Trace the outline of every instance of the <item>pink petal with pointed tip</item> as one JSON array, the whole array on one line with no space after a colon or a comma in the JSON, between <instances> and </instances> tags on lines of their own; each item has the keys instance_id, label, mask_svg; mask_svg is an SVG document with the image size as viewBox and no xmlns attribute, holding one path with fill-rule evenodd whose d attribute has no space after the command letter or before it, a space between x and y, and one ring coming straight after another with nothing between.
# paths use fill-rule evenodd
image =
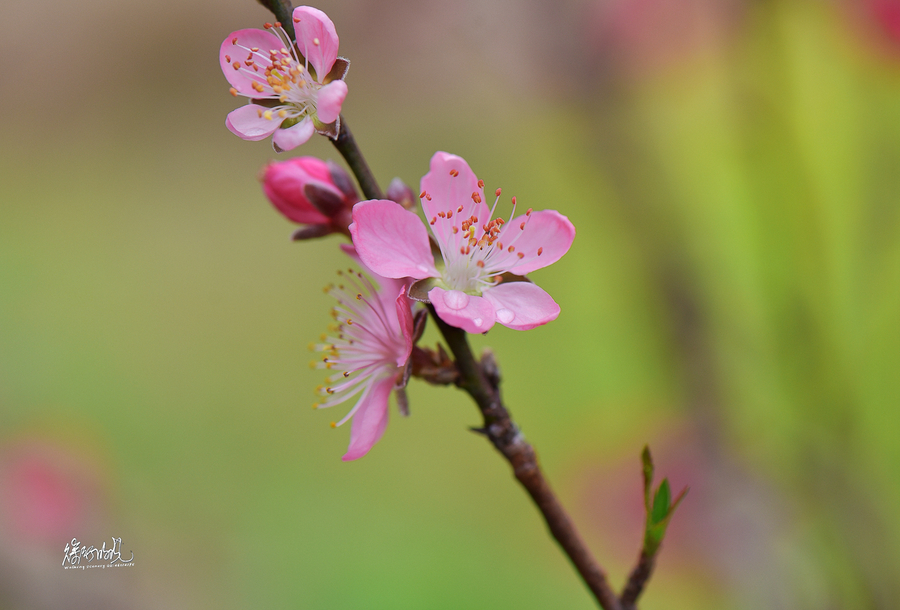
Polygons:
<instances>
[{"instance_id":1,"label":"pink petal with pointed tip","mask_svg":"<svg viewBox=\"0 0 900 610\"><path fill-rule=\"evenodd\" d=\"M372 200L358 203L352 209L353 222L349 228L353 243L360 258L374 273L390 278L399 278L408 277L419 279L438 276L431 252L427 232L419 217L393 201L379 200Z\"/></svg>"},{"instance_id":2,"label":"pink petal with pointed tip","mask_svg":"<svg viewBox=\"0 0 900 610\"><path fill-rule=\"evenodd\" d=\"M329 124L336 121L341 111L342 104L347 95L348 89L346 83L342 80L336 80L323 87L318 93L317 104L317 114L319 119L322 123Z\"/></svg>"},{"instance_id":3,"label":"pink petal with pointed tip","mask_svg":"<svg viewBox=\"0 0 900 610\"><path fill-rule=\"evenodd\" d=\"M431 225L432 231L439 242L447 247L445 252L458 252L463 240L463 233L460 229L455 235L452 230L453 225L459 227L462 221L474 215L478 218L476 233L480 238L480 226L488 221L489 208L485 202L483 189L477 186L478 179L465 160L461 157L444 152L437 152L431 159L429 172L421 179L421 190L428 194L432 199L425 197L421 199L426 221ZM452 217L448 219L440 217L438 213L452 211ZM477 192L482 202L479 204L474 202L472 196L473 192ZM451 171L459 172L457 176L452 176ZM436 218L434 225L430 222ZM463 210L459 211L461 205Z\"/></svg>"},{"instance_id":4,"label":"pink petal with pointed tip","mask_svg":"<svg viewBox=\"0 0 900 610\"><path fill-rule=\"evenodd\" d=\"M298 123L285 129L279 129L273 133L273 148L278 152L289 151L303 144L308 141L315 131L315 129L312 119L306 117Z\"/></svg>"},{"instance_id":5,"label":"pink petal with pointed tip","mask_svg":"<svg viewBox=\"0 0 900 610\"><path fill-rule=\"evenodd\" d=\"M483 333L490 329L495 323L495 314L493 304L485 298L466 294L456 290L445 290L436 286L428 294L429 299L432 303L437 313L444 322L472 333Z\"/></svg>"},{"instance_id":6,"label":"pink petal with pointed tip","mask_svg":"<svg viewBox=\"0 0 900 610\"><path fill-rule=\"evenodd\" d=\"M529 220L525 214L517 217L505 225L497 241L504 244L504 253L498 258L495 253L491 263L492 268L502 268L518 275L523 275L547 266L559 260L570 248L575 236L575 228L567 217L554 210L533 211ZM515 248L512 254L508 252L509 244ZM527 220L524 230L519 227ZM522 258L518 258L518 253L525 254Z\"/></svg>"},{"instance_id":7,"label":"pink petal with pointed tip","mask_svg":"<svg viewBox=\"0 0 900 610\"><path fill-rule=\"evenodd\" d=\"M407 295L407 286L403 285L400 290L395 302L398 319L405 341L405 351L397 359L397 366L401 367L405 366L413 348L413 330L414 322L411 307L411 301Z\"/></svg>"},{"instance_id":8,"label":"pink petal with pointed tip","mask_svg":"<svg viewBox=\"0 0 900 610\"><path fill-rule=\"evenodd\" d=\"M388 399L395 382L393 375L380 380L376 381L365 397L353 417L350 436L350 441L347 452L342 458L343 462L357 459L367 454L383 435L388 422Z\"/></svg>"},{"instance_id":9,"label":"pink petal with pointed tip","mask_svg":"<svg viewBox=\"0 0 900 610\"><path fill-rule=\"evenodd\" d=\"M333 23L323 11L307 6L301 6L294 9L293 14L293 19L298 49L314 68L318 81L322 82L333 66L337 56L339 45L339 40Z\"/></svg>"},{"instance_id":10,"label":"pink petal with pointed tip","mask_svg":"<svg viewBox=\"0 0 900 610\"><path fill-rule=\"evenodd\" d=\"M494 287L484 292L484 298L492 303L494 308L497 322L514 330L528 330L544 324L557 318L560 312L559 306L548 293L534 284L527 282L507 282Z\"/></svg>"},{"instance_id":11,"label":"pink petal with pointed tip","mask_svg":"<svg viewBox=\"0 0 900 610\"><path fill-rule=\"evenodd\" d=\"M252 141L258 141L266 138L278 129L282 121L278 118L269 119L263 118L259 114L268 110L267 108L253 104L247 104L227 114L226 125L231 132L245 140Z\"/></svg>"},{"instance_id":12,"label":"pink petal with pointed tip","mask_svg":"<svg viewBox=\"0 0 900 610\"><path fill-rule=\"evenodd\" d=\"M271 93L262 72L256 73L244 63L250 52L240 47L259 48L258 52L253 54L256 62L260 65L262 70L271 63L269 57L269 50L282 48L284 44L279 38L267 31L256 29L244 29L231 33L220 46L220 64L227 80L240 94L255 98L268 97L253 89L251 84L257 82L267 87ZM233 65L237 61L240 69L235 70ZM236 38L238 46L231 42ZM226 62L226 56L231 60Z\"/></svg>"}]
</instances>

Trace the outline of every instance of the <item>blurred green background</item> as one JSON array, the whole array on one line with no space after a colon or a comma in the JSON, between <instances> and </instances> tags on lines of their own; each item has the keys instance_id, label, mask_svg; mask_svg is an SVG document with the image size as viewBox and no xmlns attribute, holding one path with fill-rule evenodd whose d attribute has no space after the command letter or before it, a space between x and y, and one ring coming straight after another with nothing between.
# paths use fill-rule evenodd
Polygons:
<instances>
[{"instance_id":1,"label":"blurred green background","mask_svg":"<svg viewBox=\"0 0 900 610\"><path fill-rule=\"evenodd\" d=\"M581 0L562 5L551 2L322 0L352 64L344 114L383 186L397 175L416 188L436 149L461 154L484 181L536 209L558 209L578 227L574 247L559 263L532 276L563 308L558 321L524 334L498 327L472 343L494 349L503 370L505 396L562 499L618 588L637 555L641 534L640 449L650 442L660 474L692 490L677 513L642 605L643 609L894 608L900 595L900 321L900 4L895 0ZM410 419L394 418L383 440L362 461L341 463L349 428L329 429L333 414L310 410L321 372L309 370L307 344L326 328L331 301L321 290L345 264L333 240L291 244L291 228L264 199L255 175L274 154L268 142L245 143L225 130L224 117L235 105L215 58L227 33L272 19L253 1L128 3L101 0L42 4L6 0L0 14L0 608L591 608L593 603L500 457L468 428L480 419L464 393L412 383ZM63 570L63 546L73 537L97 546L118 536L136 565L115 570ZM338 159L328 141L319 138L295 152Z\"/></svg>"}]
</instances>

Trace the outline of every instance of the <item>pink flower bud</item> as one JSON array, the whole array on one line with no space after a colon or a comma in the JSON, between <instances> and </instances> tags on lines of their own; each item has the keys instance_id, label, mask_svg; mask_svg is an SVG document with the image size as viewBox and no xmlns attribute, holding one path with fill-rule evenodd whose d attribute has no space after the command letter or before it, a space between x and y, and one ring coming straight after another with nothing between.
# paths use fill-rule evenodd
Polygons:
<instances>
[{"instance_id":1,"label":"pink flower bud","mask_svg":"<svg viewBox=\"0 0 900 610\"><path fill-rule=\"evenodd\" d=\"M387 199L396 202L406 209L410 210L414 208L417 202L417 198L411 188L402 181L399 177L395 177L390 183L386 192Z\"/></svg>"},{"instance_id":2,"label":"pink flower bud","mask_svg":"<svg viewBox=\"0 0 900 610\"><path fill-rule=\"evenodd\" d=\"M358 197L345 173L339 167L313 157L300 157L269 164L264 168L261 178L264 192L275 207L291 221L299 224L315 226L319 229L299 232L304 236L320 236L335 232L347 233L347 228L351 221L350 208L358 201Z\"/></svg>"}]
</instances>

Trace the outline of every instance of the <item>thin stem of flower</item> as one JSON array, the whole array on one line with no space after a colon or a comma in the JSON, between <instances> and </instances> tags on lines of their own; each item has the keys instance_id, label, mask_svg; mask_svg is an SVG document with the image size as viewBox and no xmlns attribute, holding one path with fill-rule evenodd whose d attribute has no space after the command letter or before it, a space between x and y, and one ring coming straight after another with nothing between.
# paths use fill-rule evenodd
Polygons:
<instances>
[{"instance_id":1,"label":"thin stem of flower","mask_svg":"<svg viewBox=\"0 0 900 610\"><path fill-rule=\"evenodd\" d=\"M292 18L293 9L291 0L256 0L263 6L272 12L278 22L280 22L282 27L289 36L291 41L295 40L295 33Z\"/></svg>"},{"instance_id":2,"label":"thin stem of flower","mask_svg":"<svg viewBox=\"0 0 900 610\"><path fill-rule=\"evenodd\" d=\"M365 197L369 199L383 200L385 197L347 125L345 118L340 116L340 130L336 139L331 141L345 160L356 178Z\"/></svg>"},{"instance_id":3,"label":"thin stem of flower","mask_svg":"<svg viewBox=\"0 0 900 610\"><path fill-rule=\"evenodd\" d=\"M496 364L490 354L478 363L471 351L465 331L444 323L429 304L432 316L454 356L460 375L456 385L471 395L482 414L484 422L482 431L511 465L516 478L529 494L544 518L550 531L604 610L623 610L619 600L607 581L605 572L597 563L581 538L573 523L555 495L540 469L534 449L526 440L502 403Z\"/></svg>"}]
</instances>

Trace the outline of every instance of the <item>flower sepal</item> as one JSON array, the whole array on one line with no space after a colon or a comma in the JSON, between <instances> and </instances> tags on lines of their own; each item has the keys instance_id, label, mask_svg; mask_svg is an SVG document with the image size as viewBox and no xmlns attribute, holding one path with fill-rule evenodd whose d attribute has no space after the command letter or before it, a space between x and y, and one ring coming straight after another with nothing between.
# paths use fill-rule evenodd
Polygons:
<instances>
[{"instance_id":1,"label":"flower sepal","mask_svg":"<svg viewBox=\"0 0 900 610\"><path fill-rule=\"evenodd\" d=\"M349 70L350 65L350 61L344 57L338 56L336 59L334 64L322 82L328 84L337 80L344 80Z\"/></svg>"},{"instance_id":2,"label":"flower sepal","mask_svg":"<svg viewBox=\"0 0 900 610\"><path fill-rule=\"evenodd\" d=\"M429 277L417 281L410 285L408 294L409 298L419 302L430 303L428 296L428 293L434 288L442 284L439 278Z\"/></svg>"},{"instance_id":3,"label":"flower sepal","mask_svg":"<svg viewBox=\"0 0 900 610\"><path fill-rule=\"evenodd\" d=\"M327 217L333 219L345 209L345 199L329 187L311 182L303 186L303 193L315 209Z\"/></svg>"},{"instance_id":4,"label":"flower sepal","mask_svg":"<svg viewBox=\"0 0 900 610\"><path fill-rule=\"evenodd\" d=\"M293 241L301 241L323 237L324 237L335 232L328 224L315 224L302 227L293 232L290 239Z\"/></svg>"},{"instance_id":5,"label":"flower sepal","mask_svg":"<svg viewBox=\"0 0 900 610\"><path fill-rule=\"evenodd\" d=\"M338 164L331 160L327 160L326 163L332 183L350 200L354 203L360 200L359 195L348 173Z\"/></svg>"},{"instance_id":6,"label":"flower sepal","mask_svg":"<svg viewBox=\"0 0 900 610\"><path fill-rule=\"evenodd\" d=\"M494 276L496 281L496 285L503 283L520 282L524 282L533 283L527 276L517 275L511 272L505 272L499 275Z\"/></svg>"},{"instance_id":7,"label":"flower sepal","mask_svg":"<svg viewBox=\"0 0 900 610\"><path fill-rule=\"evenodd\" d=\"M321 121L318 116L314 116L312 119L316 134L317 133L336 141L340 131L340 116L334 122L326 124Z\"/></svg>"}]
</instances>

